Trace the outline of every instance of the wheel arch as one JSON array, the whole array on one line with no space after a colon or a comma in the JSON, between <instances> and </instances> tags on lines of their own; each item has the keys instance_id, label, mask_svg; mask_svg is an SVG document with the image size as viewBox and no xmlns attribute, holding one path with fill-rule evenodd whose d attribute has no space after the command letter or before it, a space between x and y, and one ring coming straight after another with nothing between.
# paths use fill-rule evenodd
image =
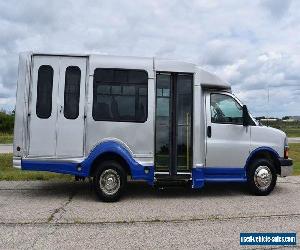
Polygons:
<instances>
[{"instance_id":1,"label":"wheel arch","mask_svg":"<svg viewBox=\"0 0 300 250\"><path fill-rule=\"evenodd\" d=\"M117 162L126 170L127 174L132 175L132 168L136 163L130 151L123 145L116 141L112 140L108 140L100 143L96 146L93 149L89 154L82 164L83 167L86 174L86 176L92 176L94 172L96 167L102 162L108 160L112 160Z\"/></svg>"},{"instance_id":2,"label":"wheel arch","mask_svg":"<svg viewBox=\"0 0 300 250\"><path fill-rule=\"evenodd\" d=\"M128 148L121 144L117 141L112 141L108 141L102 142L96 146L82 164L84 171L84 176L91 176L94 172L96 167L101 161L108 160L114 160L121 164L126 171L128 175L130 175L132 179L137 180L146 180L149 184L153 184L154 178L154 166L142 165L134 159L134 155L132 153Z\"/></svg>"},{"instance_id":3,"label":"wheel arch","mask_svg":"<svg viewBox=\"0 0 300 250\"><path fill-rule=\"evenodd\" d=\"M89 172L89 176L93 176L97 168L102 162L107 161L114 161L118 163L123 167L127 174L131 176L131 172L130 167L127 161L119 154L115 152L104 152L94 159L91 165Z\"/></svg>"},{"instance_id":4,"label":"wheel arch","mask_svg":"<svg viewBox=\"0 0 300 250\"><path fill-rule=\"evenodd\" d=\"M262 159L266 158L270 160L274 163L276 169L276 173L279 174L281 173L280 168L279 155L274 149L267 147L261 147L252 151L249 156L246 162L246 167L245 165L246 171L247 171L252 162L258 159Z\"/></svg>"}]
</instances>

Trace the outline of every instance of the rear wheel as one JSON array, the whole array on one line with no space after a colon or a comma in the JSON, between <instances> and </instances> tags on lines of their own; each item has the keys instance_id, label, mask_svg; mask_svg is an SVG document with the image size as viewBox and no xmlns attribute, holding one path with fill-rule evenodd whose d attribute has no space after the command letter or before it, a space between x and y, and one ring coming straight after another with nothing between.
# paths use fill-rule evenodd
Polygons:
<instances>
[{"instance_id":1,"label":"rear wheel","mask_svg":"<svg viewBox=\"0 0 300 250\"><path fill-rule=\"evenodd\" d=\"M271 160L267 159L258 159L254 161L253 161L249 167L247 173L247 180L250 191L256 195L265 196L263 195L267 195L274 189L277 180L276 169L273 162Z\"/></svg>"},{"instance_id":2,"label":"rear wheel","mask_svg":"<svg viewBox=\"0 0 300 250\"><path fill-rule=\"evenodd\" d=\"M93 177L93 181L94 189L96 193L100 200L107 202L113 202L119 200L125 189L127 180L127 176L125 171L121 165L117 162L113 161L105 161L100 164L98 168L97 168Z\"/></svg>"}]
</instances>

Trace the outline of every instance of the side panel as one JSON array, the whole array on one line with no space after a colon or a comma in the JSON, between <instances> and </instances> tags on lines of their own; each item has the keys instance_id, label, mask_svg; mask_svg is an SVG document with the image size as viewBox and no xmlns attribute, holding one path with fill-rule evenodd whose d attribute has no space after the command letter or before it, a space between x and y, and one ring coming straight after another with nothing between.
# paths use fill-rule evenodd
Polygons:
<instances>
[{"instance_id":1,"label":"side panel","mask_svg":"<svg viewBox=\"0 0 300 250\"><path fill-rule=\"evenodd\" d=\"M282 132L276 129L270 127L260 126L251 126L251 152L252 152L258 148L265 147L270 148L277 152L277 153L280 157L284 157L284 142L286 135ZM281 136L278 136L280 132Z\"/></svg>"},{"instance_id":2,"label":"side panel","mask_svg":"<svg viewBox=\"0 0 300 250\"><path fill-rule=\"evenodd\" d=\"M84 148L83 144L84 138L84 117L85 95L86 69L86 58L74 57L61 57L60 62L60 79L59 90L58 109L57 132L57 137L56 156L61 157L65 156L72 157L78 157L83 156L83 152ZM79 102L75 99L74 95L79 91ZM71 109L64 105L74 106L70 108L76 111L69 114ZM81 83L78 90L76 85L79 81ZM69 84L65 84L68 80ZM68 101L69 99L69 103L65 103Z\"/></svg>"},{"instance_id":3,"label":"side panel","mask_svg":"<svg viewBox=\"0 0 300 250\"><path fill-rule=\"evenodd\" d=\"M86 131L86 149L85 154L87 155L100 143L107 140L116 140L122 142L128 149L137 161L142 164L153 164L154 160L154 119L155 97L155 87L153 65L153 61L149 59L122 58L106 56L100 57L96 57L90 56L90 71L88 85L88 91L87 118L86 122L87 126ZM95 121L92 114L93 110L93 87L94 71L98 68L130 69L145 70L148 74L148 113L147 120L141 123L135 122L100 121Z\"/></svg>"},{"instance_id":4,"label":"side panel","mask_svg":"<svg viewBox=\"0 0 300 250\"><path fill-rule=\"evenodd\" d=\"M55 155L56 139L56 131L57 109L58 92L59 72L59 62L58 57L40 56L33 56L33 65L32 76L31 89L30 93L31 95L29 107L29 112L30 116L29 123L29 156L51 156ZM39 68L44 65L51 66L53 70L52 102L51 113L49 118L39 118L37 115L37 92L38 74Z\"/></svg>"}]
</instances>

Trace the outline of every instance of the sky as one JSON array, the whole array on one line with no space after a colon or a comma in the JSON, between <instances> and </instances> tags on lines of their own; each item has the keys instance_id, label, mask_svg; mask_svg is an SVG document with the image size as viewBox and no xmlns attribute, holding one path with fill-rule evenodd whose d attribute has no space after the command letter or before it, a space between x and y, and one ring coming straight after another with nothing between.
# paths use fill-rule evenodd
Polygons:
<instances>
[{"instance_id":1,"label":"sky","mask_svg":"<svg viewBox=\"0 0 300 250\"><path fill-rule=\"evenodd\" d=\"M270 116L281 117L287 115L300 115L300 0L260 0L246 1L226 0L222 1L210 0L154 0L148 1L84 0L53 0L49 1L39 0L0 0L0 109L10 110L14 109L18 66L18 53L25 51L76 53L91 53L136 56L154 56L196 63L204 69L211 71L230 83L234 92L248 107L251 113L257 116Z\"/></svg>"}]
</instances>

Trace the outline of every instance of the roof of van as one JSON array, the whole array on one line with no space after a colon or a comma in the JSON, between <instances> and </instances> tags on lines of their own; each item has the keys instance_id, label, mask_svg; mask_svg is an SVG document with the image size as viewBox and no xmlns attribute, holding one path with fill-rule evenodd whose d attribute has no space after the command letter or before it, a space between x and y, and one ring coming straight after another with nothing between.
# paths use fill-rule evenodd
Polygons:
<instances>
[{"instance_id":1,"label":"roof of van","mask_svg":"<svg viewBox=\"0 0 300 250\"><path fill-rule=\"evenodd\" d=\"M218 77L218 76L203 69L197 65L192 63L184 62L175 60L165 59L154 57L146 57L124 56L108 55L94 54L52 53L47 53L27 52L26 54L34 55L55 56L72 56L81 57L79 56L89 57L90 63L90 70L93 72L94 69L98 67L103 67L107 68L110 67L117 68L115 67L126 68L145 69L149 72L153 72L153 68L155 71L170 72L195 73L196 83L199 82L199 84L205 88L210 88L231 90L230 84ZM154 75L149 75L150 79L154 77Z\"/></svg>"}]
</instances>

